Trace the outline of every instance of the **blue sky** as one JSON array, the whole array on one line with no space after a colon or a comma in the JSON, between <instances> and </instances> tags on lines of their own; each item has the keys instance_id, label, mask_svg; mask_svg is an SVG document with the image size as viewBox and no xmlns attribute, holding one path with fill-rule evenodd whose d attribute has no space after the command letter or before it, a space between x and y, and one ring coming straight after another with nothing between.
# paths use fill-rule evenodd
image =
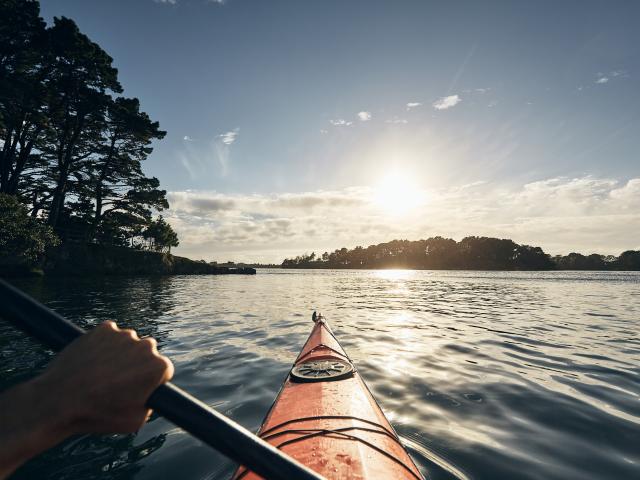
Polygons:
<instances>
[{"instance_id":1,"label":"blue sky","mask_svg":"<svg viewBox=\"0 0 640 480\"><path fill-rule=\"evenodd\" d=\"M44 19L65 14L114 58L126 95L140 97L143 108L169 132L144 167L169 191L172 208L166 214L183 239L177 253L210 259L278 261L288 255L402 238L417 239L439 234L458 238L470 234L499 236L541 246L553 254L571 251L614 253L640 246L640 136L640 3L632 1L483 2L256 0L177 0L173 1L41 0Z\"/></svg>"}]
</instances>

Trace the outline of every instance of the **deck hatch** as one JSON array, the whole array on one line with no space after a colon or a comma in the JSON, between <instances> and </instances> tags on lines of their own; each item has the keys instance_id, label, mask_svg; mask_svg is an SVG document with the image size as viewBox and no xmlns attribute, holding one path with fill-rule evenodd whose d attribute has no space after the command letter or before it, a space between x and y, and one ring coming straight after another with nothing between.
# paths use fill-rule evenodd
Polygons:
<instances>
[{"instance_id":1,"label":"deck hatch","mask_svg":"<svg viewBox=\"0 0 640 480\"><path fill-rule=\"evenodd\" d=\"M350 363L340 359L332 358L330 359L319 359L306 361L299 364L294 367L291 372L292 381L301 382L308 382L329 381L340 380L352 376L354 369Z\"/></svg>"}]
</instances>

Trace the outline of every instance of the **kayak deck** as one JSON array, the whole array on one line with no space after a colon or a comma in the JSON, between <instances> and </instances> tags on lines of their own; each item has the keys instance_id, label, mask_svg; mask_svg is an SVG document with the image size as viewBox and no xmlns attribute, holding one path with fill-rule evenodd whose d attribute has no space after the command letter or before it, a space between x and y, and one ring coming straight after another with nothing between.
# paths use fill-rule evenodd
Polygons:
<instances>
[{"instance_id":1,"label":"kayak deck","mask_svg":"<svg viewBox=\"0 0 640 480\"><path fill-rule=\"evenodd\" d=\"M331 480L411 479L423 480L422 476L402 445L397 435L329 327L324 318L319 317L308 339L296 360L290 373L258 432L259 436L310 468ZM256 480L260 477L240 466L233 476L234 480Z\"/></svg>"}]
</instances>

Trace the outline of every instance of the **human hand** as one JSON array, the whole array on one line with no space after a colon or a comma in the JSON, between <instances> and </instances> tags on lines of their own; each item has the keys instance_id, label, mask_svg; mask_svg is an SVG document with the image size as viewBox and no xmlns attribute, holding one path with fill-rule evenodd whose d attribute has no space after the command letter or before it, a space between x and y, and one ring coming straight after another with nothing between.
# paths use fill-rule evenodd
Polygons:
<instances>
[{"instance_id":1,"label":"human hand","mask_svg":"<svg viewBox=\"0 0 640 480\"><path fill-rule=\"evenodd\" d=\"M158 353L156 341L152 338L140 339L134 331L119 329L114 322L106 321L65 348L50 364L43 374L33 381L36 387L52 398L49 407L58 419L56 429L68 435L83 433L125 433L137 431L149 417L151 412L145 405L148 398L157 387L171 379L174 371L172 362Z\"/></svg>"},{"instance_id":2,"label":"human hand","mask_svg":"<svg viewBox=\"0 0 640 480\"><path fill-rule=\"evenodd\" d=\"M121 330L112 322L104 322L66 347L50 364L42 375L0 394L0 443L3 447L0 451L0 480L9 474L23 462L74 434L93 433L125 433L137 431L152 413L145 405L148 398L157 387L171 379L174 371L172 362L158 353L155 340L151 338L139 339L134 330Z\"/></svg>"}]
</instances>

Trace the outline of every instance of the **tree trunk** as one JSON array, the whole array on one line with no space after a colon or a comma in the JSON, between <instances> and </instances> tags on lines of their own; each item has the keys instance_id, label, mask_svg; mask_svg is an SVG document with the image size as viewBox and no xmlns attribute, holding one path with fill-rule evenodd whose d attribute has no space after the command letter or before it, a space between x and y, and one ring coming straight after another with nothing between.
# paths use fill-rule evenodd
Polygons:
<instances>
[{"instance_id":1,"label":"tree trunk","mask_svg":"<svg viewBox=\"0 0 640 480\"><path fill-rule=\"evenodd\" d=\"M65 198L68 179L68 173L65 169L60 172L54 192L48 218L48 223L51 227L55 228L58 222L61 211L64 205Z\"/></svg>"},{"instance_id":2,"label":"tree trunk","mask_svg":"<svg viewBox=\"0 0 640 480\"><path fill-rule=\"evenodd\" d=\"M0 174L0 191L8 194L8 189L9 179L13 168L13 164L19 136L20 134L20 129L15 130L11 127L7 129L7 134L5 138L5 142L3 147L2 164L2 168Z\"/></svg>"},{"instance_id":3,"label":"tree trunk","mask_svg":"<svg viewBox=\"0 0 640 480\"><path fill-rule=\"evenodd\" d=\"M40 132L40 129L37 129L32 139L23 146L22 144L15 167L8 180L6 192L10 194L16 194L18 189L20 178L27 165L34 143Z\"/></svg>"},{"instance_id":4,"label":"tree trunk","mask_svg":"<svg viewBox=\"0 0 640 480\"><path fill-rule=\"evenodd\" d=\"M68 183L68 179L71 166L73 162L73 155L75 147L84 126L84 114L76 120L75 130L66 146L60 145L58 153L58 163L60 170L52 201L51 209L49 213L48 223L51 227L55 228L57 224L64 205Z\"/></svg>"},{"instance_id":5,"label":"tree trunk","mask_svg":"<svg viewBox=\"0 0 640 480\"><path fill-rule=\"evenodd\" d=\"M108 169L115 151L115 144L117 140L117 136L115 134L112 138L108 155L105 159L103 167L100 173L96 187L96 200L95 213L93 223L93 228L94 236L102 217L103 199L103 185L108 173Z\"/></svg>"}]
</instances>

